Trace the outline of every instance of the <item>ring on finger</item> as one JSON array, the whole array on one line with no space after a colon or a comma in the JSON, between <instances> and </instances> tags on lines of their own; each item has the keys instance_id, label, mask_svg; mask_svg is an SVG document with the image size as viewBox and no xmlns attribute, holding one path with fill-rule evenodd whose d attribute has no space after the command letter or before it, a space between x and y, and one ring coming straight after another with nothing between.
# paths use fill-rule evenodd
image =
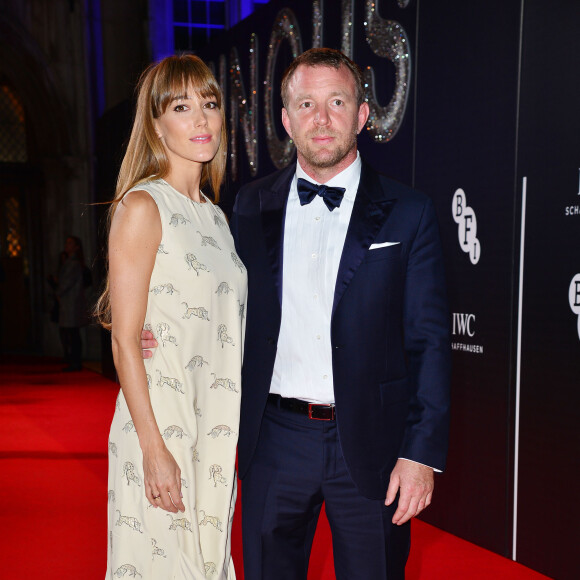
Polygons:
<instances>
[{"instance_id":1,"label":"ring on finger","mask_svg":"<svg viewBox=\"0 0 580 580\"><path fill-rule=\"evenodd\" d=\"M155 495L157 496L153 496L153 499L157 500L160 499L160 495Z\"/></svg>"}]
</instances>

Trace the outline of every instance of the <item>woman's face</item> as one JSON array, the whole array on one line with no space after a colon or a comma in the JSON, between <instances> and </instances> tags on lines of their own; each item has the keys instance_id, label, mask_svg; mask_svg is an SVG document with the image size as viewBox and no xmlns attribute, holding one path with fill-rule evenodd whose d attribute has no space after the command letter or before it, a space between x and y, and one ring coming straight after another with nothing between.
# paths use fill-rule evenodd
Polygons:
<instances>
[{"instance_id":1,"label":"woman's face","mask_svg":"<svg viewBox=\"0 0 580 580\"><path fill-rule=\"evenodd\" d=\"M193 91L190 87L186 96L173 100L162 115L154 121L155 130L163 143L169 160L172 166L189 162L204 163L212 160L216 153L220 144L222 123L222 115L214 97L202 97Z\"/></svg>"}]
</instances>

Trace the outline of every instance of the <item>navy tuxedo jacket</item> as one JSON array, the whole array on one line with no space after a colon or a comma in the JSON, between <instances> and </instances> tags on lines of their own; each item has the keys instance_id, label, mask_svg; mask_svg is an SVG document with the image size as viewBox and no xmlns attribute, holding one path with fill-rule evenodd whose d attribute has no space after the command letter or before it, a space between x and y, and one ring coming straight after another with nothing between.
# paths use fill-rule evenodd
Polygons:
<instances>
[{"instance_id":1,"label":"navy tuxedo jacket","mask_svg":"<svg viewBox=\"0 0 580 580\"><path fill-rule=\"evenodd\" d=\"M371 499L385 498L391 472L398 458L402 457L442 470L445 463L448 434L450 355L449 326L441 247L434 208L429 198L379 174L363 162L362 172L337 276L331 322L333 376L339 439L349 473L361 493ZM280 327L284 216L290 184L296 170L294 165L243 187L237 196L231 224L237 250L248 271L247 323L242 378L242 397L238 455L239 474L243 478L252 460L270 387ZM375 249L369 247L383 242L396 243Z\"/></svg>"}]
</instances>

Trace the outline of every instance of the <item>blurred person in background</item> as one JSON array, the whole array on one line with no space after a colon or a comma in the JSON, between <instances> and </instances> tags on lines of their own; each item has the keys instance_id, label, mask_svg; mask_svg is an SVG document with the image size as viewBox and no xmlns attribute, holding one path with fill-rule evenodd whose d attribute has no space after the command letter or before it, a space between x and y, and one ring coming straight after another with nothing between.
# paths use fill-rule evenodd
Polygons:
<instances>
[{"instance_id":1,"label":"blurred person in background","mask_svg":"<svg viewBox=\"0 0 580 580\"><path fill-rule=\"evenodd\" d=\"M63 370L67 372L79 371L82 367L82 343L80 328L88 324L88 317L85 293L86 268L81 240L75 236L67 236L63 252L65 256L61 263L56 286L56 295L58 302L58 317L59 331L64 353L64 360L67 365Z\"/></svg>"}]
</instances>

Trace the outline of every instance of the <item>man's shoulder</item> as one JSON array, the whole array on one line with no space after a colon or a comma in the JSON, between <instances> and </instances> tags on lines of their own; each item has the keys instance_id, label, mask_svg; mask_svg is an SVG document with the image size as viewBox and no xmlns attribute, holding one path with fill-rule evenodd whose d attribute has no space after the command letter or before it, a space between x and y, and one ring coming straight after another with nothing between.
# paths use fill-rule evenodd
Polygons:
<instances>
[{"instance_id":1,"label":"man's shoulder","mask_svg":"<svg viewBox=\"0 0 580 580\"><path fill-rule=\"evenodd\" d=\"M293 162L292 164L284 168L250 182L241 187L238 195L252 194L252 192L256 192L260 190L270 190L278 188L282 183L288 183L295 172L296 165Z\"/></svg>"},{"instance_id":2,"label":"man's shoulder","mask_svg":"<svg viewBox=\"0 0 580 580\"><path fill-rule=\"evenodd\" d=\"M383 194L388 197L407 203L424 205L431 198L426 194L402 182L396 180L376 170L367 162L363 161L362 174L375 180L379 183Z\"/></svg>"}]
</instances>

